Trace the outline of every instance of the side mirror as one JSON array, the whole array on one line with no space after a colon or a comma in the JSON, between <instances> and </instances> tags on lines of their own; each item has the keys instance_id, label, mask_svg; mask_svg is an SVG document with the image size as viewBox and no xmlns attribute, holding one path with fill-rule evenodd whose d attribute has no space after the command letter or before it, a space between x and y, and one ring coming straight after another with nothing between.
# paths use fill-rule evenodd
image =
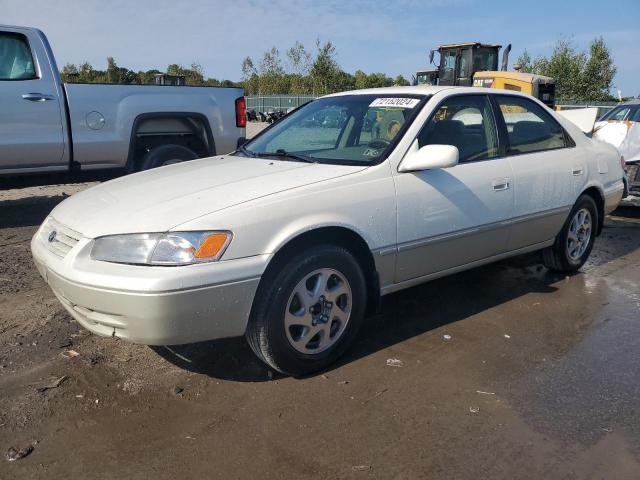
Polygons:
<instances>
[{"instance_id":1,"label":"side mirror","mask_svg":"<svg viewBox=\"0 0 640 480\"><path fill-rule=\"evenodd\" d=\"M459 158L459 152L457 147L451 145L431 144L418 149L418 144L416 140L401 163L398 170L401 172L411 172L432 169L451 168L458 164Z\"/></svg>"}]
</instances>

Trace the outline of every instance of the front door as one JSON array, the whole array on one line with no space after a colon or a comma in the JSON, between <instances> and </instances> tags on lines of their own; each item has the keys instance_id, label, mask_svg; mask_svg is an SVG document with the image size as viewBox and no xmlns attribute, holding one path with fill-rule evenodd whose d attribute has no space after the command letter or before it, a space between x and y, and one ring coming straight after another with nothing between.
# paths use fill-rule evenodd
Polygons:
<instances>
[{"instance_id":1,"label":"front door","mask_svg":"<svg viewBox=\"0 0 640 480\"><path fill-rule=\"evenodd\" d=\"M507 244L508 223L513 213L514 195L512 185L512 170L508 159L500 158L497 129L492 107L486 95L469 94L449 97L437 109L422 129L412 148L419 148L428 144L447 144L456 146L460 154L460 163L452 168L398 174L394 177L396 181L398 216L398 251L396 271L396 283L443 271L494 256L505 251Z\"/></svg>"},{"instance_id":2,"label":"front door","mask_svg":"<svg viewBox=\"0 0 640 480\"><path fill-rule=\"evenodd\" d=\"M31 40L21 33L0 30L0 171L7 169L26 169L43 166L54 167L63 167L67 164L63 157L64 146L62 120L60 100L53 75L46 64L38 66L34 59L32 43L41 51L42 47L36 35ZM41 58L46 61L46 55Z\"/></svg>"}]
</instances>

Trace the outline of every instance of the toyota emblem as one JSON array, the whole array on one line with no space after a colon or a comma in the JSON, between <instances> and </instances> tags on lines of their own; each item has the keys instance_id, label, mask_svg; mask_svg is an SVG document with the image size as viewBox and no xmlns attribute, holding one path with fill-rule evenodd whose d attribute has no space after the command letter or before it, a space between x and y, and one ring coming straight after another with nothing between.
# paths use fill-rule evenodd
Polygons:
<instances>
[{"instance_id":1,"label":"toyota emblem","mask_svg":"<svg viewBox=\"0 0 640 480\"><path fill-rule=\"evenodd\" d=\"M56 240L57 233L54 229L49 235L48 238L48 242L54 242L55 238Z\"/></svg>"}]
</instances>

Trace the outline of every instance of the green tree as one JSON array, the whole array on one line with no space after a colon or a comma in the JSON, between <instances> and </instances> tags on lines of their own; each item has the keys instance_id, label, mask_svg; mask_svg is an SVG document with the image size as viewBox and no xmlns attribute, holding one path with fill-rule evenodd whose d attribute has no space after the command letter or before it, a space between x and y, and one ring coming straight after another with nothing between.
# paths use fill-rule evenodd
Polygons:
<instances>
[{"instance_id":1,"label":"green tree","mask_svg":"<svg viewBox=\"0 0 640 480\"><path fill-rule=\"evenodd\" d=\"M330 93L332 90L333 82L339 69L336 59L336 47L329 41L322 44L318 38L316 45L317 47L317 53L312 65L310 72L313 82L314 93L321 94Z\"/></svg>"},{"instance_id":2,"label":"green tree","mask_svg":"<svg viewBox=\"0 0 640 480\"><path fill-rule=\"evenodd\" d=\"M602 37L593 40L590 46L590 52L589 57L584 66L582 74L582 95L586 100L595 101L605 101L611 99L610 89L617 70L612 59L611 54Z\"/></svg>"},{"instance_id":3,"label":"green tree","mask_svg":"<svg viewBox=\"0 0 640 480\"><path fill-rule=\"evenodd\" d=\"M311 64L311 55L306 50L303 44L298 41L296 41L293 47L292 47L285 52L289 62L291 72L298 75L303 76L308 75Z\"/></svg>"},{"instance_id":4,"label":"green tree","mask_svg":"<svg viewBox=\"0 0 640 480\"><path fill-rule=\"evenodd\" d=\"M578 51L568 39L562 39L557 42L549 59L542 56L532 60L526 49L516 62L520 65L523 72L539 74L554 78L556 82L556 95L559 100L598 101L614 99L609 95L616 70L611 54L602 37L593 40L589 49L589 54Z\"/></svg>"},{"instance_id":5,"label":"green tree","mask_svg":"<svg viewBox=\"0 0 640 480\"><path fill-rule=\"evenodd\" d=\"M410 82L401 75L397 75L395 79L394 80L394 85L399 86L409 86L410 84Z\"/></svg>"}]
</instances>

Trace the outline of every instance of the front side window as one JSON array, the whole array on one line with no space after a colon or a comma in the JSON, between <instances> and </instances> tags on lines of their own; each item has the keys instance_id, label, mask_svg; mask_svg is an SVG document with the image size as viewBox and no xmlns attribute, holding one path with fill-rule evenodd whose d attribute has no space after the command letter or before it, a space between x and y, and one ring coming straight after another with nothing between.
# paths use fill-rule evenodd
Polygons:
<instances>
[{"instance_id":1,"label":"front side window","mask_svg":"<svg viewBox=\"0 0 640 480\"><path fill-rule=\"evenodd\" d=\"M599 119L602 121L606 120L609 121L623 121L627 120L630 115L631 111L631 106L624 105L622 106L618 106L614 108L608 112Z\"/></svg>"},{"instance_id":2,"label":"front side window","mask_svg":"<svg viewBox=\"0 0 640 480\"><path fill-rule=\"evenodd\" d=\"M459 161L464 162L487 159L498 156L498 137L492 109L488 98L484 95L462 95L453 97L443 102L422 129L418 137L419 147L431 144L443 144L456 146L459 151Z\"/></svg>"},{"instance_id":3,"label":"front side window","mask_svg":"<svg viewBox=\"0 0 640 480\"><path fill-rule=\"evenodd\" d=\"M508 153L515 154L527 153L562 148L566 146L565 134L562 128L541 106L526 98L511 96L495 96L496 100L506 124L509 143Z\"/></svg>"},{"instance_id":4,"label":"front side window","mask_svg":"<svg viewBox=\"0 0 640 480\"><path fill-rule=\"evenodd\" d=\"M296 156L303 160L340 164L373 164L383 159L386 152L399 137L402 131L412 120L426 97L409 96L351 95L343 95L318 99L288 115L272 127L256 137L240 150L246 154L254 156Z\"/></svg>"},{"instance_id":5,"label":"front side window","mask_svg":"<svg viewBox=\"0 0 640 480\"><path fill-rule=\"evenodd\" d=\"M24 35L7 32L0 32L0 80L24 80L36 78L35 70L32 55L27 41Z\"/></svg>"}]
</instances>

